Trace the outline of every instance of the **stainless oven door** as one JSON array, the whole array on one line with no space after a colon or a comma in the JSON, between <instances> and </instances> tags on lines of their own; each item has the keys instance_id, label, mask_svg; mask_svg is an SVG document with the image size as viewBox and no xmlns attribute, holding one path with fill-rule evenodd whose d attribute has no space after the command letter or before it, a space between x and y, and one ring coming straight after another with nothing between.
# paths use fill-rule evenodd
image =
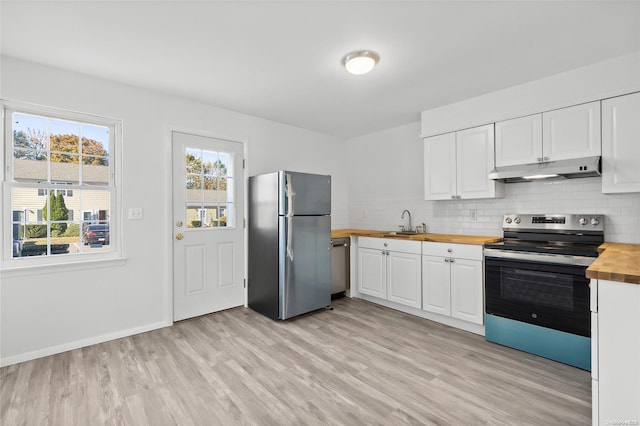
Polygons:
<instances>
[{"instance_id":1,"label":"stainless oven door","mask_svg":"<svg viewBox=\"0 0 640 426\"><path fill-rule=\"evenodd\" d=\"M593 258L576 259L573 265L568 257L553 258L547 255L538 256L534 253L525 254L485 250L485 283L486 313L578 335L590 337L589 280L585 276L586 268Z\"/></svg>"}]
</instances>

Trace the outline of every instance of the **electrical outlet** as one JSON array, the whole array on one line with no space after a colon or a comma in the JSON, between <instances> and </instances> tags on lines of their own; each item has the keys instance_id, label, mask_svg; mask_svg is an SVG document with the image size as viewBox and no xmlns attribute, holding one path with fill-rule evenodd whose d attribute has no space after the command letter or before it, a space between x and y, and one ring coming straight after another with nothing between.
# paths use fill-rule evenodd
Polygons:
<instances>
[{"instance_id":1,"label":"electrical outlet","mask_svg":"<svg viewBox=\"0 0 640 426\"><path fill-rule=\"evenodd\" d=\"M476 221L477 219L477 210L475 209L471 209L470 212L470 218L472 221Z\"/></svg>"}]
</instances>

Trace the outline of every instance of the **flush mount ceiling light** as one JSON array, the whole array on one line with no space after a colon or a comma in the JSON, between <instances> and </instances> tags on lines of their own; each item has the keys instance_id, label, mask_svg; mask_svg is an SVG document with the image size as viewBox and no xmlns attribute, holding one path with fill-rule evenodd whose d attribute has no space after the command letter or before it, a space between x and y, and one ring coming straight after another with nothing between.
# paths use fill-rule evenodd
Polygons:
<instances>
[{"instance_id":1,"label":"flush mount ceiling light","mask_svg":"<svg viewBox=\"0 0 640 426\"><path fill-rule=\"evenodd\" d=\"M371 51L363 50L365 51L357 51L349 53L343 58L342 63L348 72L355 75L361 75L370 72L375 66L379 60L379 55Z\"/></svg>"}]
</instances>

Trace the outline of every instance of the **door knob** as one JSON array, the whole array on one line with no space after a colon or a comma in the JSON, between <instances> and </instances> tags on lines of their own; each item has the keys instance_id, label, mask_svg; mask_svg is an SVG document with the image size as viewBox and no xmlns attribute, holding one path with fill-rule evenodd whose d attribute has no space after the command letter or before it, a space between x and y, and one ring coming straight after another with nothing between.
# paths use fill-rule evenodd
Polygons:
<instances>
[{"instance_id":1,"label":"door knob","mask_svg":"<svg viewBox=\"0 0 640 426\"><path fill-rule=\"evenodd\" d=\"M176 226L178 227L182 227L183 225L183 221L179 220L176 222Z\"/></svg>"},{"instance_id":2,"label":"door knob","mask_svg":"<svg viewBox=\"0 0 640 426\"><path fill-rule=\"evenodd\" d=\"M176 233L176 240L181 240L183 239L183 235L182 233L178 233L177 235Z\"/></svg>"}]
</instances>

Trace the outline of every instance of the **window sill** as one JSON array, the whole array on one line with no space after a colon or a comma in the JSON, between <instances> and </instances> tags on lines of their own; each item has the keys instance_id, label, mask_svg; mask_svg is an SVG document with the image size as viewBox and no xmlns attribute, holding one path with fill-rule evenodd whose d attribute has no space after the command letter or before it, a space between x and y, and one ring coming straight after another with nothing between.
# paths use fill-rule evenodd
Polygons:
<instances>
[{"instance_id":1,"label":"window sill","mask_svg":"<svg viewBox=\"0 0 640 426\"><path fill-rule=\"evenodd\" d=\"M57 272L65 272L95 269L97 267L123 266L127 261L127 257L117 257L112 258L64 262L52 264L28 265L3 265L0 268L0 275L4 278L9 278L21 276L47 274Z\"/></svg>"}]
</instances>

